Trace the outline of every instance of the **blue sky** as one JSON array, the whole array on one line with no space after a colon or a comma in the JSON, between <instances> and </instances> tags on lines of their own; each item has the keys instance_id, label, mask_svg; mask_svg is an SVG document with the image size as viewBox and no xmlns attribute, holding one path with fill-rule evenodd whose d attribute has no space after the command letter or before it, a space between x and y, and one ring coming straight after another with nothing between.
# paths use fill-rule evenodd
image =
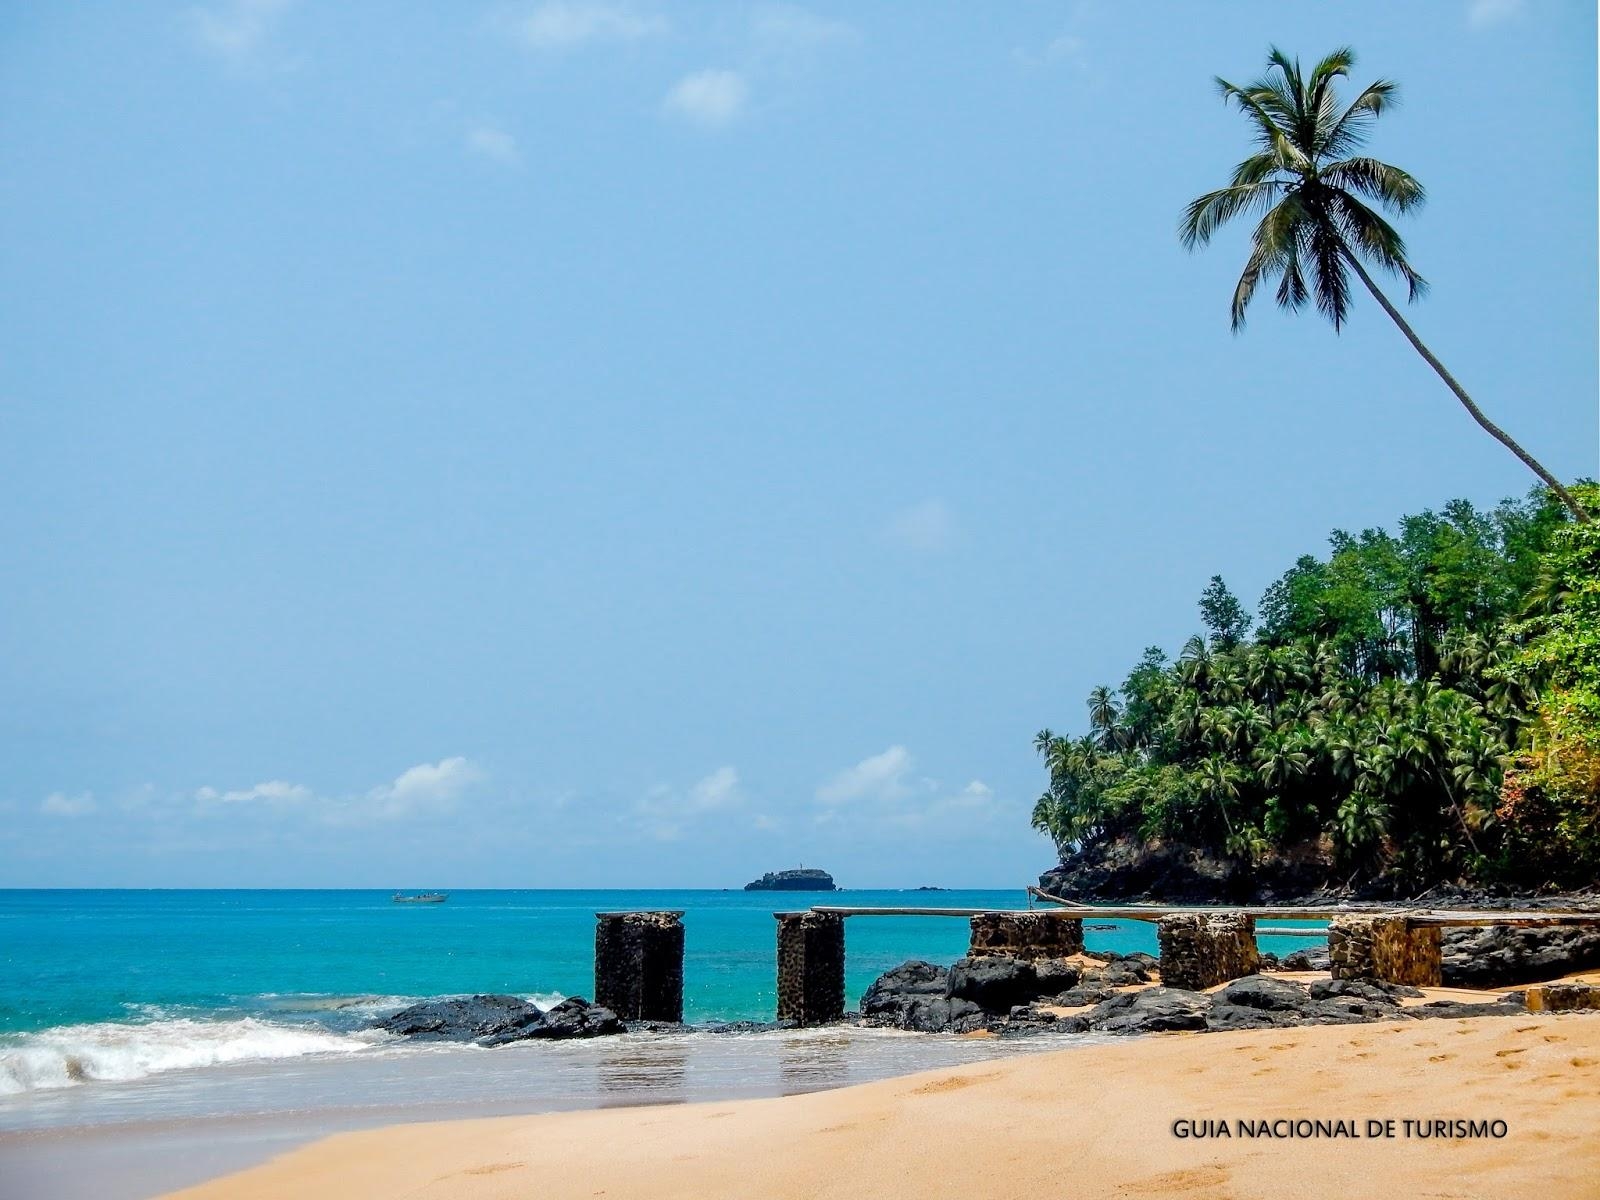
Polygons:
<instances>
[{"instance_id":1,"label":"blue sky","mask_svg":"<svg viewBox=\"0 0 1600 1200\"><path fill-rule=\"evenodd\" d=\"M1402 228L1433 294L1412 313L1419 331L1487 408L1563 477L1597 471L1595 9L1579 0L1210 6L1201 20L1189 4L817 5L592 2L422 5L204 0L195 4L7 5L0 29L0 762L0 885L725 886L803 860L856 885L1021 885L1052 858L1025 818L1043 780L1029 743L1038 727L1081 728L1089 688L1118 681L1145 644L1181 645L1207 577L1220 571L1247 601L1333 527L1362 528L1460 495L1486 504L1525 490L1531 477L1479 431L1365 296L1345 333L1259 305L1237 338L1226 320L1245 230L1191 257L1173 234L1183 203L1224 180L1248 138L1209 80L1254 78L1271 42L1308 58L1354 43L1358 78L1397 77L1404 104L1379 123L1372 151L1422 178L1431 202Z\"/></svg>"}]
</instances>

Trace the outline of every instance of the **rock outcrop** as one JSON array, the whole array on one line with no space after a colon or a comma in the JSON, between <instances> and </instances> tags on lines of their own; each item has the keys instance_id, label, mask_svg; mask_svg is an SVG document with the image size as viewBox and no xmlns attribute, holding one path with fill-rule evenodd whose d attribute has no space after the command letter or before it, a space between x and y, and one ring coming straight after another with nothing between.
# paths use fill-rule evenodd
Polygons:
<instances>
[{"instance_id":1,"label":"rock outcrop","mask_svg":"<svg viewBox=\"0 0 1600 1200\"><path fill-rule=\"evenodd\" d=\"M1483 1003L1432 1002L1417 1006L1402 1006L1399 1000L1424 994L1414 987L1357 980L1316 980L1308 987L1297 981L1258 974L1235 980L1213 993L1157 985L1123 991L1149 978L1148 955L1113 957L1101 967L1082 967L1076 962L1032 962L994 957L961 960L948 969L920 961L906 963L880 977L862 997L861 1012L866 1023L924 1032L966 1033L981 1030L1010 1037L1045 1032L1132 1034L1178 1030L1215 1031L1413 1019L1509 1015L1527 1011L1521 992Z\"/></svg>"},{"instance_id":2,"label":"rock outcrop","mask_svg":"<svg viewBox=\"0 0 1600 1200\"><path fill-rule=\"evenodd\" d=\"M838 889L831 875L823 870L811 868L799 868L765 873L761 878L745 884L744 891L817 891L830 892Z\"/></svg>"},{"instance_id":3,"label":"rock outcrop","mask_svg":"<svg viewBox=\"0 0 1600 1200\"><path fill-rule=\"evenodd\" d=\"M1533 927L1489 926L1448 929L1444 934L1442 948L1442 977L1446 986L1478 988L1495 988L1553 979L1571 973L1600 968L1600 927Z\"/></svg>"},{"instance_id":4,"label":"rock outcrop","mask_svg":"<svg viewBox=\"0 0 1600 1200\"><path fill-rule=\"evenodd\" d=\"M370 1027L415 1040L469 1042L492 1047L529 1039L587 1038L625 1032L625 1026L610 1010L579 997L569 997L546 1011L518 997L502 995L477 995L473 997L421 1002L372 1023Z\"/></svg>"}]
</instances>

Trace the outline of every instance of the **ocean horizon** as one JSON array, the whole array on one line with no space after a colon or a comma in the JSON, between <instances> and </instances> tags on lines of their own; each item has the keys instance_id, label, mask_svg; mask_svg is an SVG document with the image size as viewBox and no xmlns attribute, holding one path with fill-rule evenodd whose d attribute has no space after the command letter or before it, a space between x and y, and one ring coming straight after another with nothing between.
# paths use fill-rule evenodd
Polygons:
<instances>
[{"instance_id":1,"label":"ocean horizon","mask_svg":"<svg viewBox=\"0 0 1600 1200\"><path fill-rule=\"evenodd\" d=\"M109 1119L88 1100L112 1086L136 1091L141 1114L165 1111L164 1095L205 1089L207 1080L250 1065L270 1088L273 1064L328 1063L441 1048L404 1043L368 1028L376 1018L427 998L505 992L547 1006L573 994L592 998L595 912L652 908L683 910L686 935L684 1005L686 1025L774 1020L776 912L833 900L860 907L1026 908L1024 890L848 890L832 893L689 889L454 890L442 905L395 905L386 889L44 889L0 891L0 1130L53 1123L40 1096L73 1093L72 1121ZM876 976L909 958L950 963L967 950L968 922L948 917L852 918L847 937L847 1003L853 1007ZM1089 947L1123 953L1156 950L1154 927L1135 921L1091 925Z\"/></svg>"}]
</instances>

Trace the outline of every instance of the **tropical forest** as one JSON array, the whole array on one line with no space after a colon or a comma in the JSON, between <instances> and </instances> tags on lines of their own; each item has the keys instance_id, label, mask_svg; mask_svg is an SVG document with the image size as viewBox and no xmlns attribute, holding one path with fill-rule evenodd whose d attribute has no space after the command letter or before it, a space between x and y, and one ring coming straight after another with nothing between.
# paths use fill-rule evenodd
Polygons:
<instances>
[{"instance_id":1,"label":"tropical forest","mask_svg":"<svg viewBox=\"0 0 1600 1200\"><path fill-rule=\"evenodd\" d=\"M1484 512L1463 500L1401 519L1394 531L1333 532L1326 555L1304 555L1266 590L1254 614L1215 576L1198 600L1202 626L1174 656L1148 647L1118 687L1098 686L1087 699L1086 732L1074 737L1041 730L1035 744L1049 771L1049 786L1034 807L1033 825L1053 839L1064 860L1097 861L1114 845L1174 848L1223 862L1239 880L1295 863L1299 880L1421 890L1438 883L1498 883L1521 889L1593 884L1600 845L1600 526L1572 520L1562 502L1542 489ZM1573 490L1585 508L1600 505L1600 487L1584 483Z\"/></svg>"}]
</instances>

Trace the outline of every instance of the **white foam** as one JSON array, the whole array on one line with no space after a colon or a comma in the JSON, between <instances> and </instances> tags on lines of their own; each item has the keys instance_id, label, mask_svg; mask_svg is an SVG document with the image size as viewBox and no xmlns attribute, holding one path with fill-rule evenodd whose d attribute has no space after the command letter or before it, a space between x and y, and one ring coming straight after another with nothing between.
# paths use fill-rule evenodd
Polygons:
<instances>
[{"instance_id":1,"label":"white foam","mask_svg":"<svg viewBox=\"0 0 1600 1200\"><path fill-rule=\"evenodd\" d=\"M171 1019L136 1023L112 1022L66 1026L0 1038L0 1095L69 1087L92 1081L128 1081L163 1072L241 1062L293 1058L318 1054L348 1054L363 1051L386 1040L385 1035L372 1033L340 1034L304 1025L290 1025L246 1018L230 1020Z\"/></svg>"}]
</instances>

